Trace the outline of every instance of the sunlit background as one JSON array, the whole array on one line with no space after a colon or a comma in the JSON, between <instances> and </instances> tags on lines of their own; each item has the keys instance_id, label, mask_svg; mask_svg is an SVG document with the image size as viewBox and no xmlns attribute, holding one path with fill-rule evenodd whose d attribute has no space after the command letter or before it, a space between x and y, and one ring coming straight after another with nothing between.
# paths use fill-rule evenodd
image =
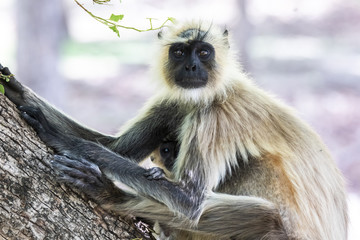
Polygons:
<instances>
[{"instance_id":1,"label":"sunlit background","mask_svg":"<svg viewBox=\"0 0 360 240\"><path fill-rule=\"evenodd\" d=\"M81 4L95 14L107 19L112 14L124 14L123 25L145 29L149 27L147 18L157 18L152 22L156 28L168 17L173 17L179 20L206 19L229 29L234 41L232 48L239 50L239 59L258 85L273 93L297 110L300 116L316 129L330 149L338 165L348 180L349 204L351 222L349 240L360 240L360 44L360 0L231 0L227 1L205 0L121 0L113 0L109 5L96 5L90 0L82 0ZM106 26L96 21L72 0L34 0L30 1L10 0L1 0L0 5L0 64L10 67L19 80L77 120L91 127L106 133L114 134L125 121L136 115L138 110L157 88L153 82L150 67L156 53L157 31L142 33L131 30L120 30L120 38Z\"/></svg>"}]
</instances>

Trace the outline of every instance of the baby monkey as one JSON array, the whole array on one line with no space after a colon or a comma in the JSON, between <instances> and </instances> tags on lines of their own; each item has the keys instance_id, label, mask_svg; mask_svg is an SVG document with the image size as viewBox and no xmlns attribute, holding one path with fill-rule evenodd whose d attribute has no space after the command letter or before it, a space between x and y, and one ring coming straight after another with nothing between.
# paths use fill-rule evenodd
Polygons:
<instances>
[{"instance_id":1,"label":"baby monkey","mask_svg":"<svg viewBox=\"0 0 360 240\"><path fill-rule=\"evenodd\" d=\"M176 141L165 141L149 156L151 157L144 159L139 165L147 169L145 176L150 180L156 180L160 179L165 178L169 180L173 179L172 168L173 170L174 163L179 151L179 146Z\"/></svg>"}]
</instances>

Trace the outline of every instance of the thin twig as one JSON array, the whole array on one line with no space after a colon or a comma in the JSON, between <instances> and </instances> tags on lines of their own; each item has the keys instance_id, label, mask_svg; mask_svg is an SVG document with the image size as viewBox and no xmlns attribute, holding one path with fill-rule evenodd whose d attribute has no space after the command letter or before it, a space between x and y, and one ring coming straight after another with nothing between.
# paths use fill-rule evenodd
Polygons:
<instances>
[{"instance_id":1,"label":"thin twig","mask_svg":"<svg viewBox=\"0 0 360 240\"><path fill-rule=\"evenodd\" d=\"M169 17L158 27L154 28L152 24L152 22L153 18L149 18L150 28L146 29L140 29L133 27L126 26L118 24L115 23L111 21L100 17L95 15L92 13L76 0L74 0L77 4L79 6L86 12L96 20L100 22L113 29L114 27L118 28L122 28L132 30L134 30L138 32L143 32L155 30L159 30L166 26L166 25L170 20L170 22L174 22L174 19L170 17Z\"/></svg>"}]
</instances>

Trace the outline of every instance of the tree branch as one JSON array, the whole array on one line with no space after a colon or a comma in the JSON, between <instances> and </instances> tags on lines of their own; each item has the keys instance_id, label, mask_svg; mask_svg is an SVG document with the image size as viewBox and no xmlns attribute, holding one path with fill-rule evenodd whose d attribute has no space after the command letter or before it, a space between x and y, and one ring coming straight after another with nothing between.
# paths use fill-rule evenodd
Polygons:
<instances>
[{"instance_id":1,"label":"tree branch","mask_svg":"<svg viewBox=\"0 0 360 240\"><path fill-rule=\"evenodd\" d=\"M54 173L49 164L52 157L52 151L43 144L32 129L20 118L17 109L4 95L0 94L0 239L99 239L145 239L135 226L130 217L126 220L105 211L96 204L72 189L57 183Z\"/></svg>"}]
</instances>

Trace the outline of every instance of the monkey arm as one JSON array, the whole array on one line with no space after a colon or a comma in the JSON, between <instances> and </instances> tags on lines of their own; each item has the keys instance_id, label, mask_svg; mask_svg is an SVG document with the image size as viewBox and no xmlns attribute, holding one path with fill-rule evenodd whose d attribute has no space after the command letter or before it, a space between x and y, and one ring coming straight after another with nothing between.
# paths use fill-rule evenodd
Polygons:
<instances>
[{"instance_id":1,"label":"monkey arm","mask_svg":"<svg viewBox=\"0 0 360 240\"><path fill-rule=\"evenodd\" d=\"M46 102L37 102L37 107L29 106L20 106L19 109L23 118L35 129L39 136L48 146L53 147L56 151L61 152L73 147L69 142L75 142L81 139L94 142L104 146L109 149L133 161L138 162L144 159L160 145L163 139L176 129L180 124L181 118L181 114L177 113L177 108L173 105L157 105L148 111L144 117L138 120L132 125L121 135L117 138L102 135L85 128L63 115L55 109L49 111L50 105L46 105L47 108L43 108L41 104ZM71 153L81 152L81 149L74 149ZM54 121L54 117L65 119ZM44 114L43 110L47 111ZM60 125L56 123L63 123ZM169 116L165 115L172 114Z\"/></svg>"},{"instance_id":2,"label":"monkey arm","mask_svg":"<svg viewBox=\"0 0 360 240\"><path fill-rule=\"evenodd\" d=\"M73 120L38 96L30 89L22 84L13 77L11 77L9 83L0 78L0 82L5 88L5 95L14 103L19 107L22 106L25 111L33 111L33 114L39 114L39 112L46 116L46 125L54 130L58 133L65 135L70 135L79 138L98 143L116 152L137 162L142 160L152 152L168 134L179 126L181 117L178 111L176 104L158 102L153 106L125 131L118 137L106 135L85 127ZM0 70L1 74L8 75L12 74L7 67L3 68L0 64Z\"/></svg>"},{"instance_id":3,"label":"monkey arm","mask_svg":"<svg viewBox=\"0 0 360 240\"><path fill-rule=\"evenodd\" d=\"M134 161L139 162L153 152L169 134L173 134L179 127L184 116L184 112L180 110L177 104L173 103L157 101L139 117L113 142L109 148L115 152Z\"/></svg>"},{"instance_id":4,"label":"monkey arm","mask_svg":"<svg viewBox=\"0 0 360 240\"><path fill-rule=\"evenodd\" d=\"M105 135L80 125L80 124L73 120L38 96L30 89L23 85L12 76L9 82L5 81L4 79L0 78L0 83L4 86L5 90L5 94L17 107L22 106L26 106L36 108L42 111L46 115L47 119L49 125L61 132L65 134L71 134L77 137L96 142L100 143L104 145L108 145L115 139L114 137ZM9 75L11 74L10 70L6 67L4 68L0 63L0 73L4 75Z\"/></svg>"},{"instance_id":5,"label":"monkey arm","mask_svg":"<svg viewBox=\"0 0 360 240\"><path fill-rule=\"evenodd\" d=\"M146 196L150 197L170 207L176 211L190 215L195 213L194 209L198 209L197 202L197 198L188 198L185 189L180 188L177 184L168 181L164 179L160 179L156 181L152 181L147 178L147 170L139 166L133 161L121 156L99 144L71 135L63 133L48 123L47 119L40 109L29 107L20 107L21 115L35 130L39 136L46 144L54 149L58 154L67 156L76 159L81 158L96 164L111 180L113 175L115 179L130 187L140 194ZM141 139L147 139L145 137Z\"/></svg>"},{"instance_id":6,"label":"monkey arm","mask_svg":"<svg viewBox=\"0 0 360 240\"><path fill-rule=\"evenodd\" d=\"M83 142L77 146L87 150L82 156L55 156L53 164L54 168L61 173L62 178L66 177L65 182L76 186L93 198L100 201L100 203L105 205L110 204L110 205L119 204L125 201L121 198L115 199L109 194L105 198L103 192L116 193L116 192L109 190L109 185L103 184L103 187L96 187L102 184L94 180L99 179L99 175L103 174L103 178L110 179L114 182L117 182L124 186L124 192L154 200L165 205L175 213L188 217L186 218L196 217L198 206L185 190L175 183L162 179L151 181L145 176L146 170L140 167L135 163L119 156L110 151L103 149L91 142ZM93 169L100 169L96 175L92 172L87 170L87 165L94 165Z\"/></svg>"}]
</instances>

